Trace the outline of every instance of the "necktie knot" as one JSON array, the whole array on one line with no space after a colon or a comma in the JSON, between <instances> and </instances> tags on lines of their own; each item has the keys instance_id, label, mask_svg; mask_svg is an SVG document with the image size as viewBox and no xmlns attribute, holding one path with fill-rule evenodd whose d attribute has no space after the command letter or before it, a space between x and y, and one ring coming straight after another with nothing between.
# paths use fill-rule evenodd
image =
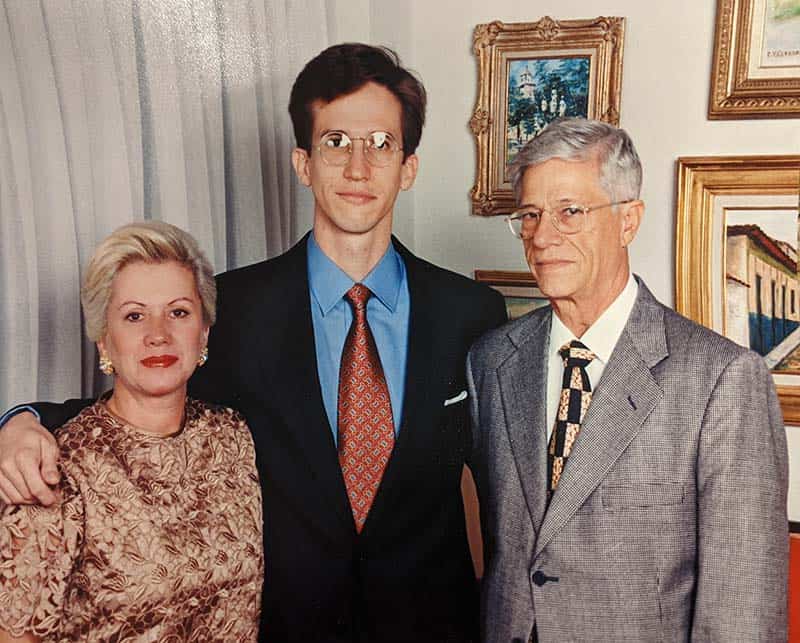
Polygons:
<instances>
[{"instance_id":1,"label":"necktie knot","mask_svg":"<svg viewBox=\"0 0 800 643\"><path fill-rule=\"evenodd\" d=\"M350 303L355 313L362 313L366 308L367 302L372 294L369 288L360 283L356 283L346 292L345 297Z\"/></svg>"},{"instance_id":2,"label":"necktie knot","mask_svg":"<svg viewBox=\"0 0 800 643\"><path fill-rule=\"evenodd\" d=\"M577 340L574 340L562 346L559 353L563 360L565 368L579 367L584 368L592 361L596 358L596 355L582 343Z\"/></svg>"}]
</instances>

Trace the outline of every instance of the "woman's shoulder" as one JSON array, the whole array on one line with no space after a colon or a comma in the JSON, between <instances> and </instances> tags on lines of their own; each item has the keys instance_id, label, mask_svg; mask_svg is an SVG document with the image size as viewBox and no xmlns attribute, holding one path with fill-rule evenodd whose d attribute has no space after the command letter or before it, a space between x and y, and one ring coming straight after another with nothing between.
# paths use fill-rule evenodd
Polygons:
<instances>
[{"instance_id":1,"label":"woman's shoulder","mask_svg":"<svg viewBox=\"0 0 800 643\"><path fill-rule=\"evenodd\" d=\"M115 438L116 432L112 430L115 420L108 412L103 401L99 400L84 409L76 416L54 431L54 436L59 446L61 457L67 461L73 461L88 452L107 452L111 443Z\"/></svg>"},{"instance_id":2,"label":"woman's shoulder","mask_svg":"<svg viewBox=\"0 0 800 643\"><path fill-rule=\"evenodd\" d=\"M186 409L186 422L198 422L214 428L246 428L246 423L242 414L238 411L229 407L191 398L187 398Z\"/></svg>"},{"instance_id":3,"label":"woman's shoulder","mask_svg":"<svg viewBox=\"0 0 800 643\"><path fill-rule=\"evenodd\" d=\"M188 398L187 403L186 419L187 439L193 443L197 443L198 439L204 444L210 443L218 454L227 453L229 457L242 461L249 461L253 459L255 451L253 440L247 424L243 416L240 412L228 407Z\"/></svg>"},{"instance_id":4,"label":"woman's shoulder","mask_svg":"<svg viewBox=\"0 0 800 643\"><path fill-rule=\"evenodd\" d=\"M238 442L252 443L252 437L244 416L238 411L232 408L190 398L187 398L186 413L186 426L192 426L206 433L219 434L229 440L232 434Z\"/></svg>"}]
</instances>

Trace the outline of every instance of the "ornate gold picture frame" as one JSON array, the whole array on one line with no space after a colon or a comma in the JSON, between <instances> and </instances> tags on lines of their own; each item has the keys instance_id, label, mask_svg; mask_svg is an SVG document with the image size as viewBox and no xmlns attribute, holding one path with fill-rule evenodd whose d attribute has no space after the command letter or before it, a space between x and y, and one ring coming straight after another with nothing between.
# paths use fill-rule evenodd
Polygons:
<instances>
[{"instance_id":1,"label":"ornate gold picture frame","mask_svg":"<svg viewBox=\"0 0 800 643\"><path fill-rule=\"evenodd\" d=\"M599 17L594 19L558 21L548 16L536 22L507 24L499 21L476 25L473 38L473 50L478 62L478 96L469 126L476 139L477 157L477 178L471 193L474 214L487 216L510 213L515 207L506 167L520 146L554 118L568 116L584 116L618 124L619 118L625 19L620 17Z\"/></svg>"},{"instance_id":2,"label":"ornate gold picture frame","mask_svg":"<svg viewBox=\"0 0 800 643\"><path fill-rule=\"evenodd\" d=\"M800 424L800 272L798 268L798 217L800 205L800 155L764 156L684 157L678 159L676 234L676 311L762 354L773 372L786 423Z\"/></svg>"},{"instance_id":3,"label":"ornate gold picture frame","mask_svg":"<svg viewBox=\"0 0 800 643\"><path fill-rule=\"evenodd\" d=\"M716 29L708 115L709 119L800 118L800 0L717 0Z\"/></svg>"}]
</instances>

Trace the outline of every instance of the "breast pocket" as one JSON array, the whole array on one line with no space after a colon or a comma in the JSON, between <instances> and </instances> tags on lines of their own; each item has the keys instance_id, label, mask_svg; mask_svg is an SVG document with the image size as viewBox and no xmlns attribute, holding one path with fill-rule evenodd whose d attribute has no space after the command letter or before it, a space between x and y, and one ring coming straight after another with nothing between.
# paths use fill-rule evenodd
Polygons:
<instances>
[{"instance_id":1,"label":"breast pocket","mask_svg":"<svg viewBox=\"0 0 800 643\"><path fill-rule=\"evenodd\" d=\"M608 485L601 488L601 495L603 508L610 511L615 511L636 508L662 507L682 504L685 500L686 493L683 483L673 482L644 482L626 485Z\"/></svg>"},{"instance_id":2,"label":"breast pocket","mask_svg":"<svg viewBox=\"0 0 800 643\"><path fill-rule=\"evenodd\" d=\"M469 410L466 386L461 386L457 383L450 383L437 403L439 416L438 431L442 464L448 469L448 478L451 474L449 469L460 471L467 454L471 447L471 434L469 422Z\"/></svg>"}]
</instances>

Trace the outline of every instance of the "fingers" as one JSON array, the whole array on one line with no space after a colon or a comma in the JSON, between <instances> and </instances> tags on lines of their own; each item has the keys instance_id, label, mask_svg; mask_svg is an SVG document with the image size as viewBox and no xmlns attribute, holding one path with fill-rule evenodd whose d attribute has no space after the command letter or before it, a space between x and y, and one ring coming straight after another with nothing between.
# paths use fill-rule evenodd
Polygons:
<instances>
[{"instance_id":1,"label":"fingers","mask_svg":"<svg viewBox=\"0 0 800 643\"><path fill-rule=\"evenodd\" d=\"M3 461L0 465L0 489L5 497L3 500L9 504L33 504L34 498L20 470L15 461Z\"/></svg>"},{"instance_id":2,"label":"fingers","mask_svg":"<svg viewBox=\"0 0 800 643\"><path fill-rule=\"evenodd\" d=\"M0 466L0 497L6 504L40 504L46 506L52 505L56 499L54 492L43 478L38 465L39 459L34 457L28 452L21 452L10 464L3 462ZM55 472L49 472L49 479L56 478L54 484L58 482L59 476L54 464L55 458L51 453L50 458ZM52 447L48 445L44 451L51 451Z\"/></svg>"},{"instance_id":3,"label":"fingers","mask_svg":"<svg viewBox=\"0 0 800 643\"><path fill-rule=\"evenodd\" d=\"M16 504L21 504L12 502L10 495L7 493L5 483L6 481L0 473L0 503L5 505Z\"/></svg>"},{"instance_id":4,"label":"fingers","mask_svg":"<svg viewBox=\"0 0 800 643\"><path fill-rule=\"evenodd\" d=\"M38 458L28 458L26 454L20 456L18 460L18 467L22 475L23 481L32 497L32 501L47 506L52 505L55 501L56 497L49 485L42 477L42 471L40 468L41 456ZM56 483L58 480L58 475L56 471ZM41 451L47 450L42 447Z\"/></svg>"},{"instance_id":5,"label":"fingers","mask_svg":"<svg viewBox=\"0 0 800 643\"><path fill-rule=\"evenodd\" d=\"M48 506L55 502L56 496L48 485L57 483L59 476L56 465L58 451L55 440L36 420L32 414L23 413L11 418L0 431L0 499L9 504L41 504Z\"/></svg>"},{"instance_id":6,"label":"fingers","mask_svg":"<svg viewBox=\"0 0 800 643\"><path fill-rule=\"evenodd\" d=\"M41 475L45 482L50 485L54 485L59 482L60 476L57 466L59 451L57 444L54 438L49 434L45 437L45 441L41 445Z\"/></svg>"}]
</instances>

